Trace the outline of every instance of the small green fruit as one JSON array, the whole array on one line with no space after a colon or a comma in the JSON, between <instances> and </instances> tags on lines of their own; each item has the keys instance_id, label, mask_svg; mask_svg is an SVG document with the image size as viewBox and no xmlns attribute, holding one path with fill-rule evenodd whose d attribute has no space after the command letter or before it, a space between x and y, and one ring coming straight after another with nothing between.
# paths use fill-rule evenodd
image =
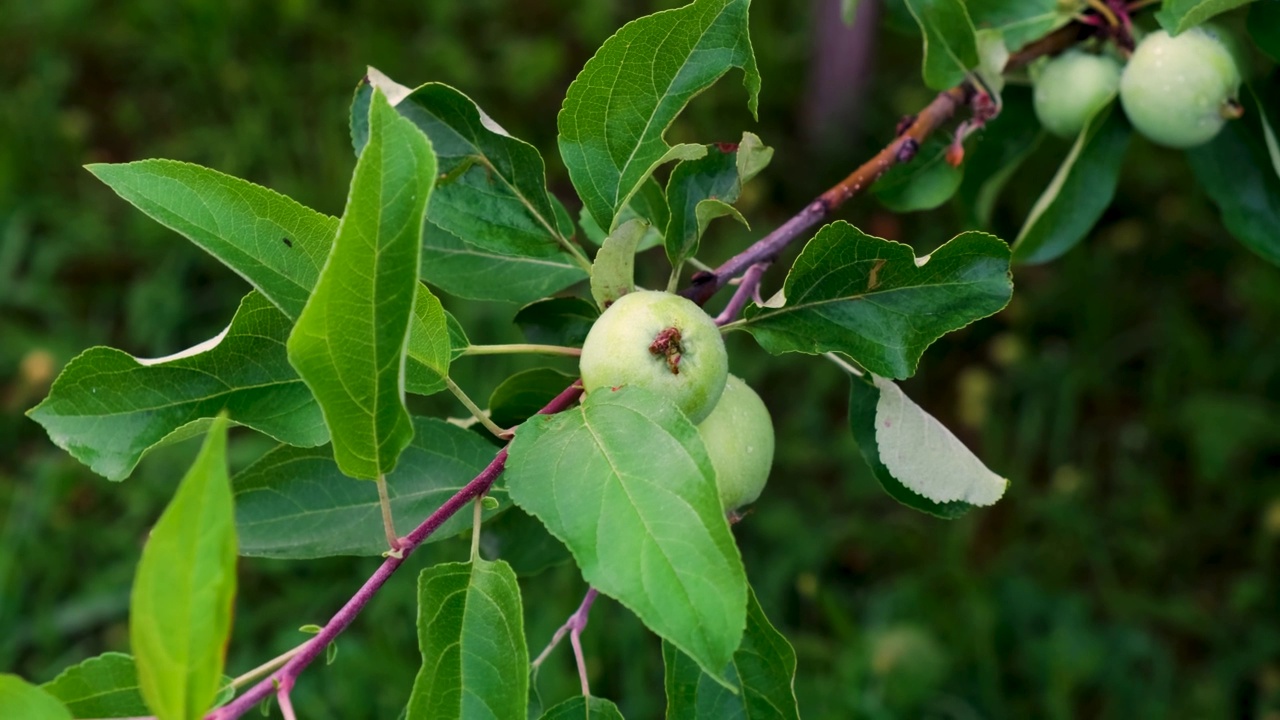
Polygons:
<instances>
[{"instance_id":1,"label":"small green fruit","mask_svg":"<svg viewBox=\"0 0 1280 720\"><path fill-rule=\"evenodd\" d=\"M1122 66L1111 56L1094 55L1073 48L1050 60L1043 66L1035 80L1033 102L1037 117L1046 130L1055 135L1066 138L1073 138L1078 135L1089 118L1113 99L1118 91Z\"/></svg>"},{"instance_id":2,"label":"small green fruit","mask_svg":"<svg viewBox=\"0 0 1280 720\"><path fill-rule=\"evenodd\" d=\"M1236 63L1228 47L1215 32L1198 26L1171 38L1166 31L1153 32L1140 43L1121 76L1120 97L1127 116L1135 128L1153 142L1173 148L1190 148L1207 142L1217 135L1227 119L1239 113L1235 100L1241 79Z\"/></svg>"},{"instance_id":3,"label":"small green fruit","mask_svg":"<svg viewBox=\"0 0 1280 720\"><path fill-rule=\"evenodd\" d=\"M744 381L730 374L719 402L709 416L697 427L714 467L722 506L727 511L734 510L757 499L763 490L771 470L775 441L770 413L760 398Z\"/></svg>"},{"instance_id":4,"label":"small green fruit","mask_svg":"<svg viewBox=\"0 0 1280 720\"><path fill-rule=\"evenodd\" d=\"M627 385L644 387L671 400L696 424L712 412L724 389L727 373L727 355L719 329L711 318L696 304L678 295L655 291L635 291L617 300L596 320L585 339L580 360L580 372L585 391Z\"/></svg>"}]
</instances>

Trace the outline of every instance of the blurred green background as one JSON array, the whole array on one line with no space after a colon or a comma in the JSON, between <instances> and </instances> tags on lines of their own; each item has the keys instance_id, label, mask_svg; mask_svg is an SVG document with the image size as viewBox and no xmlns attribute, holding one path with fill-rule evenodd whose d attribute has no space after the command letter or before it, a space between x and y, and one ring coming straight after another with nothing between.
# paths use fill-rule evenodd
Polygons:
<instances>
[{"instance_id":1,"label":"blurred green background","mask_svg":"<svg viewBox=\"0 0 1280 720\"><path fill-rule=\"evenodd\" d=\"M867 472L845 427L846 383L838 369L814 357L770 358L743 335L729 338L733 369L759 389L774 413L780 445L770 485L754 512L735 529L761 603L799 653L796 693L808 718L1279 718L1280 714L1280 273L1231 240L1179 154L1134 139L1115 203L1086 244L1048 266L1017 269L1014 301L1006 311L937 342L905 389L1013 484L998 506L949 523L921 515L890 501ZM139 356L164 355L210 337L225 325L247 286L218 263L130 207L80 168L84 163L166 157L199 163L272 187L324 212L340 214L354 160L346 127L349 96L368 64L409 85L437 79L466 91L509 131L545 150L552 189L577 208L554 149L556 111L566 86L600 42L630 18L677 3L636 0L442 0L414 3L217 0L47 0L5 4L0 14L0 473L0 670L46 682L64 666L107 650L127 651L127 596L140 546L196 448L188 443L154 453L122 484L107 483L58 450L22 412L40 400L58 369L88 345L109 344ZM836 4L756 1L752 35L764 80L759 123L750 119L736 72L693 103L668 138L731 142L749 128L778 150L773 166L750 185L741 206L755 231L715 225L703 258L713 263L786 218L885 143L898 118L929 101L918 75L919 40L884 28L881 4L866 0L853 30L838 25ZM418 667L412 573L436 559L464 559L466 546L445 542L420 553L340 640L336 663L306 672L293 695L305 718L396 718ZM285 562L244 559L228 672L238 674L300 642L299 625L324 622L377 563L369 559ZM629 718L659 717L663 708L660 645L614 602L597 602L585 640L595 693L616 700ZM972 224L961 206L895 217L861 196L838 216L926 252ZM531 651L537 653L586 589L572 567L559 567L522 582ZM996 209L994 231L1009 239L1068 147L1046 140L1020 171ZM445 300L476 342L513 341L512 306ZM479 398L513 370L547 363L530 359L483 357L458 361L458 381ZM548 703L575 693L576 679L568 647L558 650L539 678ZM241 432L232 447L240 468L268 446ZM434 413L462 415L462 408L441 396L422 404ZM648 257L641 272L665 278L662 258ZM776 266L765 289L782 283Z\"/></svg>"}]
</instances>

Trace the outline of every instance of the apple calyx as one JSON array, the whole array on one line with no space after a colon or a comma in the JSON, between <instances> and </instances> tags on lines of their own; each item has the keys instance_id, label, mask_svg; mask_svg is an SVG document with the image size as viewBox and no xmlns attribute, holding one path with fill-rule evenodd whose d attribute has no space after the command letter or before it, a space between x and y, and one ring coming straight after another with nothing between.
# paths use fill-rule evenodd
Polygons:
<instances>
[{"instance_id":1,"label":"apple calyx","mask_svg":"<svg viewBox=\"0 0 1280 720\"><path fill-rule=\"evenodd\" d=\"M650 353L657 357L664 358L670 372L674 375L679 375L679 365L683 351L681 343L681 333L679 329L674 327L669 327L660 331L648 348Z\"/></svg>"}]
</instances>

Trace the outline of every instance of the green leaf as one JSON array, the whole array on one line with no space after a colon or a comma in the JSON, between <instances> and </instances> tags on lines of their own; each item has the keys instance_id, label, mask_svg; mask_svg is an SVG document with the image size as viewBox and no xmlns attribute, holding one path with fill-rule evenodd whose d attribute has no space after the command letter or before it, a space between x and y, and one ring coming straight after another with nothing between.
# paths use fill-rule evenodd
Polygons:
<instances>
[{"instance_id":1,"label":"green leaf","mask_svg":"<svg viewBox=\"0 0 1280 720\"><path fill-rule=\"evenodd\" d=\"M821 229L797 258L784 284L785 304L780 307L751 305L744 312L746 328L769 353L798 352L813 354L829 351L844 352L870 371L899 379L912 375L924 350L942 335L997 312L1006 305L1012 292L1008 246L996 237L978 232L962 233L927 256L916 257L910 246L870 236L841 220Z\"/></svg>"},{"instance_id":2,"label":"green leaf","mask_svg":"<svg viewBox=\"0 0 1280 720\"><path fill-rule=\"evenodd\" d=\"M720 506L712 467L694 425L668 400L639 387L623 387L616 390L591 392L580 406L555 415L539 415L522 425L511 446L505 475L512 500L544 523L572 552L585 579L596 589L624 603L653 631L692 657L713 676L723 670L740 642L745 623L746 581L741 561Z\"/></svg>"},{"instance_id":3,"label":"green leaf","mask_svg":"<svg viewBox=\"0 0 1280 720\"><path fill-rule=\"evenodd\" d=\"M518 576L526 577L536 575L549 568L567 562L571 557L567 548L546 530L540 521L514 506L484 524L480 542L482 554L492 559L500 559L507 563Z\"/></svg>"},{"instance_id":4,"label":"green leaf","mask_svg":"<svg viewBox=\"0 0 1280 720\"><path fill-rule=\"evenodd\" d=\"M1247 18L1247 30L1252 40L1261 51L1270 57L1273 61L1280 62L1280 0L1261 0L1251 6Z\"/></svg>"},{"instance_id":5,"label":"green leaf","mask_svg":"<svg viewBox=\"0 0 1280 720\"><path fill-rule=\"evenodd\" d=\"M615 226L620 226L633 219L642 219L651 226L637 244L637 253L663 244L663 230L669 222L670 214L665 193L663 189L651 175L640 184L635 193L627 204L617 215L614 222ZM586 207L582 207L579 216L579 222L588 240L599 247L608 235L592 218Z\"/></svg>"},{"instance_id":6,"label":"green leaf","mask_svg":"<svg viewBox=\"0 0 1280 720\"><path fill-rule=\"evenodd\" d=\"M668 643L663 643L667 705L666 720L719 720L723 718L748 718L752 720L799 720L798 708L793 686L796 667L796 654L786 638L771 625L753 592L749 592L746 630L742 642L725 674L741 691L737 694L731 693L704 673L692 660Z\"/></svg>"},{"instance_id":7,"label":"green leaf","mask_svg":"<svg viewBox=\"0 0 1280 720\"><path fill-rule=\"evenodd\" d=\"M623 716L613 702L602 698L578 696L560 703L549 709L541 715L541 720L623 720Z\"/></svg>"},{"instance_id":8,"label":"green leaf","mask_svg":"<svg viewBox=\"0 0 1280 720\"><path fill-rule=\"evenodd\" d=\"M1001 498L1009 482L990 471L944 426L914 403L891 381L876 376L862 377L850 376L849 424L853 437L872 472L890 496L907 506L944 519L960 517L976 506L989 506Z\"/></svg>"},{"instance_id":9,"label":"green leaf","mask_svg":"<svg viewBox=\"0 0 1280 720\"><path fill-rule=\"evenodd\" d=\"M241 555L294 559L306 559L339 555L378 556L387 549L377 492L373 484L346 482L328 446L308 449L278 446L236 475L233 482L239 547ZM494 447L478 434L435 418L415 417L414 436L393 472L385 477L392 513L397 528L405 534L480 473L493 458ZM471 513L459 513L429 537L428 542L447 539L471 528ZM502 500L502 507L509 507L505 491L495 488L490 495ZM501 510L491 510L485 514L490 518Z\"/></svg>"},{"instance_id":10,"label":"green leaf","mask_svg":"<svg viewBox=\"0 0 1280 720\"><path fill-rule=\"evenodd\" d=\"M1186 30L1201 24L1217 15L1253 2L1253 0L1164 0L1161 9L1154 15L1160 25L1172 35L1176 35Z\"/></svg>"},{"instance_id":11,"label":"green leaf","mask_svg":"<svg viewBox=\"0 0 1280 720\"><path fill-rule=\"evenodd\" d=\"M456 297L473 300L487 300L526 303L562 289L587 277L587 273L566 253L545 257L524 257L497 253L468 243L429 222L424 228L420 275L423 280Z\"/></svg>"},{"instance_id":12,"label":"green leaf","mask_svg":"<svg viewBox=\"0 0 1280 720\"><path fill-rule=\"evenodd\" d=\"M1040 264L1060 257L1086 237L1113 199L1131 133L1130 125L1113 102L1089 120L1052 180L1032 208L1013 246L1013 259L1020 264Z\"/></svg>"},{"instance_id":13,"label":"green leaf","mask_svg":"<svg viewBox=\"0 0 1280 720\"><path fill-rule=\"evenodd\" d=\"M936 135L927 141L912 161L905 164L894 164L872 187L872 192L888 209L900 213L934 209L950 199L958 189L964 177L964 170L952 166L945 160L951 140Z\"/></svg>"},{"instance_id":14,"label":"green leaf","mask_svg":"<svg viewBox=\"0 0 1280 720\"><path fill-rule=\"evenodd\" d=\"M73 716L63 704L43 689L27 682L17 675L9 674L0 674L0 717L27 720L71 720Z\"/></svg>"},{"instance_id":15,"label":"green leaf","mask_svg":"<svg viewBox=\"0 0 1280 720\"><path fill-rule=\"evenodd\" d=\"M606 238L594 261L591 276L591 289L593 297L601 309L606 308L621 297L634 290L634 261L637 245L649 228L648 222L638 219L634 219L622 224Z\"/></svg>"},{"instance_id":16,"label":"green leaf","mask_svg":"<svg viewBox=\"0 0 1280 720\"><path fill-rule=\"evenodd\" d=\"M703 146L668 146L662 135L689 101L735 66L743 70L750 111L755 115L760 82L748 32L748 0L698 0L690 5L654 14L628 23L603 44L570 86L558 117L560 153L583 203L601 228L611 230L617 226L616 215L655 167L670 159L688 159Z\"/></svg>"},{"instance_id":17,"label":"green leaf","mask_svg":"<svg viewBox=\"0 0 1280 720\"><path fill-rule=\"evenodd\" d=\"M493 391L489 399L490 416L494 423L503 428L515 427L536 413L550 401L566 389L577 377L552 368L536 368L517 373L502 381Z\"/></svg>"},{"instance_id":18,"label":"green leaf","mask_svg":"<svg viewBox=\"0 0 1280 720\"><path fill-rule=\"evenodd\" d=\"M421 571L418 587L418 634L423 663L415 681L408 705L408 720L492 718L496 720L525 717L528 695L529 661L524 632L520 591L514 571L505 563L476 559L469 563L441 564Z\"/></svg>"},{"instance_id":19,"label":"green leaf","mask_svg":"<svg viewBox=\"0 0 1280 720\"><path fill-rule=\"evenodd\" d=\"M65 704L76 718L89 718L136 717L146 715L150 712L142 697L135 662L132 656L116 652L108 652L66 669L53 680L41 687Z\"/></svg>"},{"instance_id":20,"label":"green leaf","mask_svg":"<svg viewBox=\"0 0 1280 720\"><path fill-rule=\"evenodd\" d=\"M698 252L700 238L708 223L714 216L714 210L704 209L700 215L699 210L705 200L714 199L730 205L738 200L743 185L767 166L772 157L773 149L765 146L753 133L744 133L741 143L736 145L722 144L708 146L706 157L680 163L672 172L667 185L667 198L672 210L670 222L665 227L665 250L673 266L678 266Z\"/></svg>"},{"instance_id":21,"label":"green leaf","mask_svg":"<svg viewBox=\"0 0 1280 720\"><path fill-rule=\"evenodd\" d=\"M299 317L288 342L289 359L317 398L329 427L336 460L343 472L355 478L374 479L392 470L399 455L412 439L412 423L404 406L405 356L411 318L431 322L429 333L414 339L438 349L447 368L450 347L446 319L437 306L428 317L415 312L415 294L424 214L434 180L435 164L429 140L411 123L398 115L379 91L374 91L370 113L371 137L356 166L346 210L332 250L309 301Z\"/></svg>"},{"instance_id":22,"label":"green leaf","mask_svg":"<svg viewBox=\"0 0 1280 720\"><path fill-rule=\"evenodd\" d=\"M573 296L544 299L527 305L516 313L514 320L530 343L581 347L591 326L600 314L595 305L585 299Z\"/></svg>"},{"instance_id":23,"label":"green leaf","mask_svg":"<svg viewBox=\"0 0 1280 720\"><path fill-rule=\"evenodd\" d=\"M236 543L232 497L226 461L226 419L214 420L202 449L152 531L144 547L132 588L129 625L130 638L143 697L159 720L195 720L212 706L221 686L224 657L231 628L236 581Z\"/></svg>"},{"instance_id":24,"label":"green leaf","mask_svg":"<svg viewBox=\"0 0 1280 720\"><path fill-rule=\"evenodd\" d=\"M546 186L544 162L535 147L511 136L468 97L448 85L430 82L410 91L403 99L393 103L398 111L426 134L436 155L439 175L427 214L432 223L477 247L506 255L546 257L560 254L562 249L555 210ZM370 85L386 89L402 88L371 67L366 78Z\"/></svg>"},{"instance_id":25,"label":"green leaf","mask_svg":"<svg viewBox=\"0 0 1280 720\"><path fill-rule=\"evenodd\" d=\"M86 166L91 172L129 202L160 223L180 233L247 280L291 320L297 320L318 279L339 226L339 220L310 209L272 190L196 165L167 160L147 160L124 164ZM446 387L434 363L434 355L419 358L416 353L423 343L417 334L432 336L435 330L414 320L410 348L411 362L407 370L407 390L420 394L430 394ZM417 289L418 303L430 302L426 287Z\"/></svg>"},{"instance_id":26,"label":"green leaf","mask_svg":"<svg viewBox=\"0 0 1280 720\"><path fill-rule=\"evenodd\" d=\"M922 75L926 85L933 90L945 90L958 84L964 80L969 69L975 67L979 61L975 30L962 0L905 0L908 9L924 35Z\"/></svg>"},{"instance_id":27,"label":"green leaf","mask_svg":"<svg viewBox=\"0 0 1280 720\"><path fill-rule=\"evenodd\" d=\"M1039 145L1044 135L1033 110L1031 90L1025 87L1008 87L1002 95L1003 106L998 117L987 123L974 148L966 154L964 179L958 191L958 198L972 216L971 224L990 229L996 203L1002 190L1017 170Z\"/></svg>"},{"instance_id":28,"label":"green leaf","mask_svg":"<svg viewBox=\"0 0 1280 720\"><path fill-rule=\"evenodd\" d=\"M1266 139L1267 121L1264 109L1253 93L1245 93L1255 100L1241 119L1228 122L1220 133L1208 144L1188 150L1186 155L1199 184L1218 207L1227 230L1239 241L1259 256L1276 265L1280 265L1280 178L1272 162Z\"/></svg>"},{"instance_id":29,"label":"green leaf","mask_svg":"<svg viewBox=\"0 0 1280 720\"><path fill-rule=\"evenodd\" d=\"M1085 7L1084 0L966 0L965 5L974 26L979 29L991 29L1000 31L1009 50L1014 51L1066 24Z\"/></svg>"},{"instance_id":30,"label":"green leaf","mask_svg":"<svg viewBox=\"0 0 1280 720\"><path fill-rule=\"evenodd\" d=\"M48 397L27 414L45 428L53 442L96 472L112 480L122 480L131 473L143 456L153 448L195 436L206 430L212 418L223 412L235 423L250 427L285 443L311 447L328 442L328 433L314 398L288 362L284 345L292 322L258 292L252 292L244 298L228 329L210 341L168 358L140 360L114 348L93 347L71 361L55 381Z\"/></svg>"}]
</instances>

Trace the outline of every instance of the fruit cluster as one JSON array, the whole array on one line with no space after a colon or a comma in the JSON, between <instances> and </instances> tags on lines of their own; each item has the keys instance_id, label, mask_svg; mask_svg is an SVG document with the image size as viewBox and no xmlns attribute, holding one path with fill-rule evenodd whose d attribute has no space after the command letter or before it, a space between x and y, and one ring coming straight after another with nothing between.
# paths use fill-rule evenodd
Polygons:
<instances>
[{"instance_id":1,"label":"fruit cluster","mask_svg":"<svg viewBox=\"0 0 1280 720\"><path fill-rule=\"evenodd\" d=\"M1236 97L1242 78L1225 36L1213 28L1202 26L1172 36L1162 30L1146 35L1124 65L1110 54L1094 54L1073 48L1045 62L1034 79L1034 107L1038 118L1047 131L1062 137L1073 137L1081 131L1088 119L1118 96L1125 113L1134 128L1153 142L1173 148L1189 148L1208 142L1220 131L1227 120L1240 115Z\"/></svg>"},{"instance_id":2,"label":"fruit cluster","mask_svg":"<svg viewBox=\"0 0 1280 720\"><path fill-rule=\"evenodd\" d=\"M721 503L730 512L758 498L768 478L774 451L774 433L770 413L758 395L740 379L728 374L728 356L718 326L697 304L677 295L656 291L637 291L627 294L609 306L592 327L584 343L579 367L585 391L628 385L639 386L670 399L697 427L715 472Z\"/></svg>"}]
</instances>

